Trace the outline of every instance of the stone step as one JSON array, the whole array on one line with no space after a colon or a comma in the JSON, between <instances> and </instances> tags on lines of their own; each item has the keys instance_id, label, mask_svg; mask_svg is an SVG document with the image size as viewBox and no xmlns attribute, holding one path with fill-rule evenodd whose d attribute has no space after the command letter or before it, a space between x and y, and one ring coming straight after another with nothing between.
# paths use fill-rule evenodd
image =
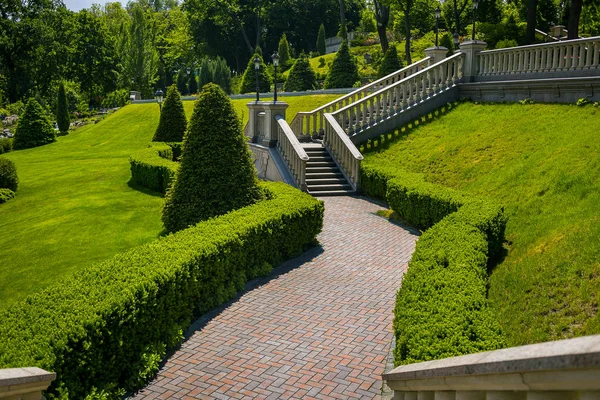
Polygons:
<instances>
[{"instance_id":1,"label":"stone step","mask_svg":"<svg viewBox=\"0 0 600 400\"><path fill-rule=\"evenodd\" d=\"M344 190L322 191L316 191L310 192L312 191L308 190L308 193L316 197L335 196L346 196L355 194L355 191L351 190Z\"/></svg>"},{"instance_id":2,"label":"stone step","mask_svg":"<svg viewBox=\"0 0 600 400\"><path fill-rule=\"evenodd\" d=\"M339 184L346 185L347 183L346 179L343 177L333 177L329 178L307 178L305 183L309 186L327 185L330 184Z\"/></svg>"},{"instance_id":3,"label":"stone step","mask_svg":"<svg viewBox=\"0 0 600 400\"><path fill-rule=\"evenodd\" d=\"M306 174L319 173L336 173L340 171L337 167L333 168L329 166L307 166L306 173Z\"/></svg>"},{"instance_id":4,"label":"stone step","mask_svg":"<svg viewBox=\"0 0 600 400\"><path fill-rule=\"evenodd\" d=\"M315 179L336 178L343 178L343 174L340 172L327 171L329 172L321 172L315 173L311 172L309 173L307 172L305 176L307 180L310 179Z\"/></svg>"},{"instance_id":5,"label":"stone step","mask_svg":"<svg viewBox=\"0 0 600 400\"><path fill-rule=\"evenodd\" d=\"M307 188L309 192L333 191L338 190L352 190L352 186L346 183L347 184L338 184L316 185L308 185L307 183Z\"/></svg>"},{"instance_id":6,"label":"stone step","mask_svg":"<svg viewBox=\"0 0 600 400\"><path fill-rule=\"evenodd\" d=\"M313 161L309 159L309 161L307 163L307 168L314 167L326 167L337 168L337 165L332 161Z\"/></svg>"},{"instance_id":7,"label":"stone step","mask_svg":"<svg viewBox=\"0 0 600 400\"><path fill-rule=\"evenodd\" d=\"M311 162L315 162L322 161L331 162L333 161L332 157L327 154L328 155L309 155L309 163Z\"/></svg>"}]
</instances>

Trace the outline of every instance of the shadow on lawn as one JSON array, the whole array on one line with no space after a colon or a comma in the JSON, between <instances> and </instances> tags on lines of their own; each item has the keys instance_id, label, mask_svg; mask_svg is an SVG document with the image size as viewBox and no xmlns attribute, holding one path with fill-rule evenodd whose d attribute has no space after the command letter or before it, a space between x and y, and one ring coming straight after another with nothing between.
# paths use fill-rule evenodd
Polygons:
<instances>
[{"instance_id":1,"label":"shadow on lawn","mask_svg":"<svg viewBox=\"0 0 600 400\"><path fill-rule=\"evenodd\" d=\"M149 195L157 197L164 197L164 193L154 191L135 183L131 179L127 184L130 188L143 193Z\"/></svg>"}]
</instances>

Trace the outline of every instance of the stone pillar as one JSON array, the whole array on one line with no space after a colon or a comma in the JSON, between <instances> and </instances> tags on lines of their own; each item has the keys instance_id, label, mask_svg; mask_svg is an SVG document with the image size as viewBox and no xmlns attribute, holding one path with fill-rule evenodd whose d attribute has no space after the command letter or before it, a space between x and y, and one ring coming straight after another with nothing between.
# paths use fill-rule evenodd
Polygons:
<instances>
[{"instance_id":1,"label":"stone pillar","mask_svg":"<svg viewBox=\"0 0 600 400\"><path fill-rule=\"evenodd\" d=\"M460 49L465 55L463 70L463 76L465 82L473 82L478 72L478 53L484 50L487 44L486 42L476 40L474 41L467 41L460 44Z\"/></svg>"},{"instance_id":2,"label":"stone pillar","mask_svg":"<svg viewBox=\"0 0 600 400\"><path fill-rule=\"evenodd\" d=\"M448 51L448 49L442 46L435 46L425 49L425 54L427 57L431 57L433 59L433 63L436 63L445 59Z\"/></svg>"},{"instance_id":3,"label":"stone pillar","mask_svg":"<svg viewBox=\"0 0 600 400\"><path fill-rule=\"evenodd\" d=\"M277 140L278 124L275 118L278 114L285 118L285 112L289 105L284 102L278 101L276 102L262 102L262 106L264 110L265 114L264 119L264 137L260 144L270 147L275 147Z\"/></svg>"},{"instance_id":4,"label":"stone pillar","mask_svg":"<svg viewBox=\"0 0 600 400\"><path fill-rule=\"evenodd\" d=\"M256 143L258 140L259 132L257 131L258 127L258 113L263 111L263 106L262 102L253 101L248 103L247 104L249 115L248 127L249 127L248 131L246 132L246 136L250 137L252 143Z\"/></svg>"},{"instance_id":5,"label":"stone pillar","mask_svg":"<svg viewBox=\"0 0 600 400\"><path fill-rule=\"evenodd\" d=\"M11 400L21 399L24 400L39 400L44 399L41 392L48 388L52 381L56 378L56 374L41 369L36 367L28 367L24 368L0 369L0 398Z\"/></svg>"}]
</instances>

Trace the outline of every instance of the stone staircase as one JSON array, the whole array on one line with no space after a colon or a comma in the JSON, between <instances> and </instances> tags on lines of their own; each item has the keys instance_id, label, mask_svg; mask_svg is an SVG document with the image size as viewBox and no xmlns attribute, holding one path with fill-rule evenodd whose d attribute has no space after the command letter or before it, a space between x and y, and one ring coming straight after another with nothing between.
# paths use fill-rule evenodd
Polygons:
<instances>
[{"instance_id":1,"label":"stone staircase","mask_svg":"<svg viewBox=\"0 0 600 400\"><path fill-rule=\"evenodd\" d=\"M309 157L306 167L306 182L307 192L314 196L332 196L349 195L355 193L336 163L328 152L321 143L302 143L302 147L306 152Z\"/></svg>"}]
</instances>

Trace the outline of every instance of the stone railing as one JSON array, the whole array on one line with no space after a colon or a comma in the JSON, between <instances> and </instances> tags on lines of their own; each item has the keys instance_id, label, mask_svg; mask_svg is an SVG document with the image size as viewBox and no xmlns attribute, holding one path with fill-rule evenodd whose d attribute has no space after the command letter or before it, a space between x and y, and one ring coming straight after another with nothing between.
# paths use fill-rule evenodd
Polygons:
<instances>
[{"instance_id":1,"label":"stone railing","mask_svg":"<svg viewBox=\"0 0 600 400\"><path fill-rule=\"evenodd\" d=\"M600 335L511 348L401 366L383 375L389 387L394 390L394 400L568 400L593 400L600 399Z\"/></svg>"},{"instance_id":2,"label":"stone railing","mask_svg":"<svg viewBox=\"0 0 600 400\"><path fill-rule=\"evenodd\" d=\"M52 381L56 378L56 374L41 369L36 367L28 367L26 368L0 369L0 399L15 400L38 400L43 399L42 392L47 389Z\"/></svg>"},{"instance_id":3,"label":"stone railing","mask_svg":"<svg viewBox=\"0 0 600 400\"><path fill-rule=\"evenodd\" d=\"M464 55L459 52L443 60L427 67L378 91L332 113L342 129L347 135L352 135L389 117L418 104L437 94L453 87L461 81Z\"/></svg>"},{"instance_id":4,"label":"stone railing","mask_svg":"<svg viewBox=\"0 0 600 400\"><path fill-rule=\"evenodd\" d=\"M600 69L600 37L587 38L533 45L486 51L481 51L478 55L478 75L483 77L522 74L557 73Z\"/></svg>"},{"instance_id":5,"label":"stone railing","mask_svg":"<svg viewBox=\"0 0 600 400\"><path fill-rule=\"evenodd\" d=\"M306 180L305 182L306 165L309 158L305 151L283 116L277 115L275 118L278 124L277 137L277 142L276 146L282 158L286 163L298 186L302 190L306 190Z\"/></svg>"},{"instance_id":6,"label":"stone railing","mask_svg":"<svg viewBox=\"0 0 600 400\"><path fill-rule=\"evenodd\" d=\"M291 124L292 130L298 135L311 135L319 132L324 126L324 114L334 112L367 96L399 81L414 74L430 65L433 62L430 56L425 58L382 78L375 81L318 108L309 112L300 112L296 115Z\"/></svg>"},{"instance_id":7,"label":"stone railing","mask_svg":"<svg viewBox=\"0 0 600 400\"><path fill-rule=\"evenodd\" d=\"M328 113L324 113L325 123L323 141L324 146L331 154L338 164L350 184L354 190L358 190L359 180L360 163L363 159L362 155L332 115Z\"/></svg>"}]
</instances>

